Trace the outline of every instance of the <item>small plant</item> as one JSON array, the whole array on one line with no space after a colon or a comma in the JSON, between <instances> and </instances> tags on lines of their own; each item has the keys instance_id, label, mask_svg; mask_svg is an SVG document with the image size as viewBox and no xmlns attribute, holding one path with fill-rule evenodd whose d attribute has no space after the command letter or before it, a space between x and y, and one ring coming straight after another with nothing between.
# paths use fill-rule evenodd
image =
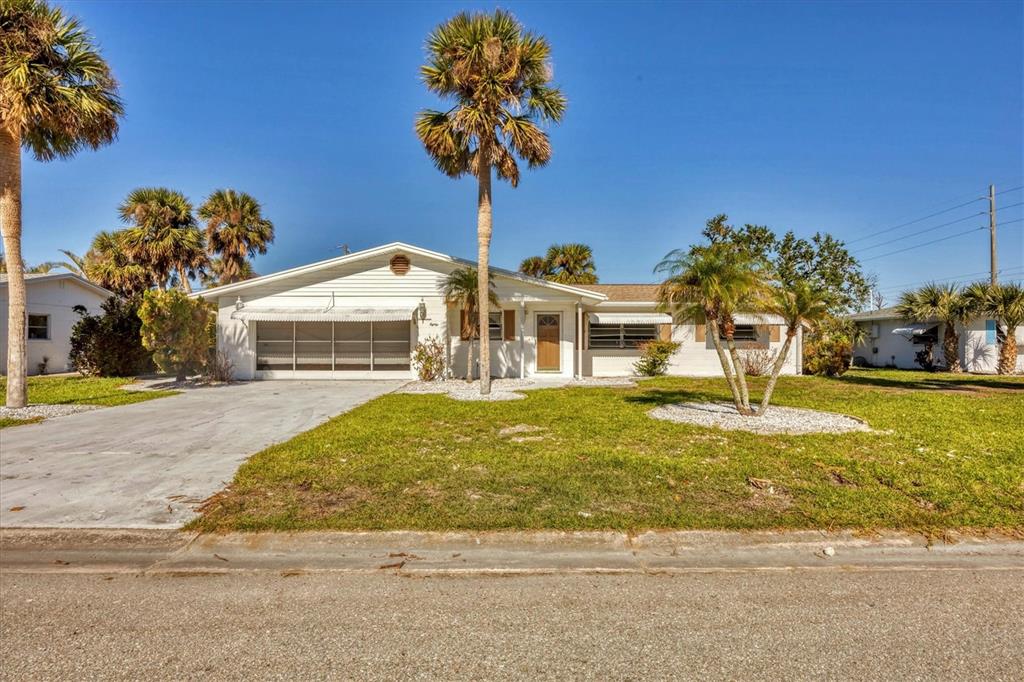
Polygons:
<instances>
[{"instance_id":1,"label":"small plant","mask_svg":"<svg viewBox=\"0 0 1024 682\"><path fill-rule=\"evenodd\" d=\"M933 372L938 370L938 366L935 362L933 348L933 344L928 342L925 347L925 348L915 353L915 361L920 367L926 371Z\"/></svg>"},{"instance_id":2,"label":"small plant","mask_svg":"<svg viewBox=\"0 0 1024 682\"><path fill-rule=\"evenodd\" d=\"M830 376L835 377L840 376L846 372L849 368L853 350L850 340L843 336L829 336L806 341L804 349L803 370L805 374Z\"/></svg>"},{"instance_id":3,"label":"small plant","mask_svg":"<svg viewBox=\"0 0 1024 682\"><path fill-rule=\"evenodd\" d=\"M652 340L641 343L637 346L641 353L641 357L634 364L634 369L639 376L659 376L666 373L671 357L681 345L672 341Z\"/></svg>"},{"instance_id":4,"label":"small plant","mask_svg":"<svg viewBox=\"0 0 1024 682\"><path fill-rule=\"evenodd\" d=\"M756 349L754 350L746 350L740 352L740 359L745 373L749 376L763 376L769 373L775 358L775 354L766 349Z\"/></svg>"},{"instance_id":5,"label":"small plant","mask_svg":"<svg viewBox=\"0 0 1024 682\"><path fill-rule=\"evenodd\" d=\"M439 337L431 337L427 341L418 343L413 351L412 362L413 366L417 371L420 380L425 382L436 381L443 379L447 369L445 345Z\"/></svg>"},{"instance_id":6,"label":"small plant","mask_svg":"<svg viewBox=\"0 0 1024 682\"><path fill-rule=\"evenodd\" d=\"M43 356L42 361L37 364L38 375L46 375L47 373L49 359L48 356Z\"/></svg>"},{"instance_id":7,"label":"small plant","mask_svg":"<svg viewBox=\"0 0 1024 682\"><path fill-rule=\"evenodd\" d=\"M203 373L203 377L207 382L228 383L233 380L234 367L233 363L227 353L222 350L217 350L211 354Z\"/></svg>"}]
</instances>

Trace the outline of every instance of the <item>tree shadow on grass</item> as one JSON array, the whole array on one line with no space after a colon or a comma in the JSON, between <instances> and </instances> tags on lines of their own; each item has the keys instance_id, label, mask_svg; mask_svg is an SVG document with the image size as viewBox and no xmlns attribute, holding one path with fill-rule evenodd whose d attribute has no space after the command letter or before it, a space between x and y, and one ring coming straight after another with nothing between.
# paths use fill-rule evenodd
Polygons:
<instances>
[{"instance_id":1,"label":"tree shadow on grass","mask_svg":"<svg viewBox=\"0 0 1024 682\"><path fill-rule=\"evenodd\" d=\"M629 395L624 398L626 402L656 406L685 402L710 402L731 401L730 395L709 391L701 391L677 389L649 389L637 394Z\"/></svg>"},{"instance_id":2,"label":"tree shadow on grass","mask_svg":"<svg viewBox=\"0 0 1024 682\"><path fill-rule=\"evenodd\" d=\"M842 383L864 386L905 390L916 390L973 393L998 392L1024 392L1024 381L1004 380L982 376L943 374L930 378L905 381L879 376L858 374L856 375L844 375L835 379Z\"/></svg>"}]
</instances>

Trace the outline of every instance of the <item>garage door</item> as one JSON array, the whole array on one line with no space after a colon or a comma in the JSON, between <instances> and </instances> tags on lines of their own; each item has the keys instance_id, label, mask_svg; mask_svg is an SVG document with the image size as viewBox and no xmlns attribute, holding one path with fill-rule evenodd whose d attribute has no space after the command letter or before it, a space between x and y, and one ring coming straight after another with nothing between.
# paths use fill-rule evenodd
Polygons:
<instances>
[{"instance_id":1,"label":"garage door","mask_svg":"<svg viewBox=\"0 0 1024 682\"><path fill-rule=\"evenodd\" d=\"M411 322L402 321L380 322L297 322L261 321L256 323L257 370L261 372L324 372L343 379L345 373L410 371Z\"/></svg>"}]
</instances>

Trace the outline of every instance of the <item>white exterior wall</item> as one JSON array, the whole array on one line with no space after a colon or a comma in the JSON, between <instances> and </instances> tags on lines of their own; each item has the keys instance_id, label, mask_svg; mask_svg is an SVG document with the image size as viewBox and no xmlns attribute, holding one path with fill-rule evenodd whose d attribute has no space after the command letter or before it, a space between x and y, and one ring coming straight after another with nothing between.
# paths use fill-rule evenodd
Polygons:
<instances>
[{"instance_id":1,"label":"white exterior wall","mask_svg":"<svg viewBox=\"0 0 1024 682\"><path fill-rule=\"evenodd\" d=\"M999 349L998 345L987 342L986 319L979 318L968 323L961 333L961 360L966 371L980 373L993 373L997 372ZM1015 371L1019 373L1024 373L1024 326L1020 326L1015 331L1017 346L1017 357Z\"/></svg>"},{"instance_id":2,"label":"white exterior wall","mask_svg":"<svg viewBox=\"0 0 1024 682\"><path fill-rule=\"evenodd\" d=\"M27 339L27 353L28 375L39 374L39 364L47 357L47 373L60 373L74 370L69 361L71 330L81 317L73 310L75 305L83 305L91 316L101 313L101 305L107 297L79 284L72 278L33 281L30 277L26 282L27 313L33 315L49 315L49 339ZM8 288L0 285L0 359L2 363L0 373L6 374L7 366Z\"/></svg>"},{"instance_id":3,"label":"white exterior wall","mask_svg":"<svg viewBox=\"0 0 1024 682\"><path fill-rule=\"evenodd\" d=\"M877 325L878 338L870 338L858 346L855 352L855 358L863 358L874 367L894 366L900 369L922 369L915 361L915 353L923 349L924 345L916 345L904 336L892 333L895 328L907 327L910 323L900 319L884 319L872 321L858 321L860 325L866 328L870 336L873 325ZM959 329L959 354L961 363L965 371L975 373L996 373L999 349L997 344L987 342L986 319L978 317ZM1018 348L1016 372L1024 372L1024 326L1016 328ZM943 357L942 341L945 329L944 323L938 323L938 339L933 350L936 360L942 363Z\"/></svg>"}]
</instances>

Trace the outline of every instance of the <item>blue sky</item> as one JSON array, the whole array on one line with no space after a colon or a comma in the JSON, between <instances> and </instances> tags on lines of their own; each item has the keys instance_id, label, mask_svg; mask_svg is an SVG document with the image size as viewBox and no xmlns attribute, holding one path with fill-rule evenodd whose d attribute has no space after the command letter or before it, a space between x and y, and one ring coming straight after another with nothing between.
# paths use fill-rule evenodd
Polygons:
<instances>
[{"instance_id":1,"label":"blue sky","mask_svg":"<svg viewBox=\"0 0 1024 682\"><path fill-rule=\"evenodd\" d=\"M984 272L989 265L984 230L922 247L923 243L987 224L982 201L872 238L866 235L981 196L992 181L1002 190L1022 186L1022 4L1018 2L824 3L504 3L526 26L547 36L553 46L555 79L570 100L564 123L550 131L555 154L549 167L526 173L519 188L497 187L492 263L509 268L555 241L584 241L593 245L602 281L652 281L651 268L666 251L693 243L707 217L725 211L736 223L753 222L806 235L822 229L848 240L864 259L911 246L908 252L864 261L887 294L900 284ZM56 259L58 247L84 252L96 230L117 228L116 206L136 186L161 185L183 190L197 205L214 188L231 187L256 195L277 227L277 241L255 267L264 273L333 256L342 242L356 249L398 239L467 258L475 253L475 188L473 179L451 180L436 171L413 135L413 117L419 109L439 105L418 80L425 36L437 24L461 9L491 9L491 3L190 3L64 2L96 35L121 84L127 112L116 144L65 162L38 163L26 157L24 170L25 252L29 262ZM1000 227L1000 264L1011 273L1024 270L1023 221ZM868 247L962 217L960 222L872 249ZM1002 207L1024 202L1024 190L999 195ZM1000 210L1001 222L1022 218L1022 206Z\"/></svg>"}]
</instances>

